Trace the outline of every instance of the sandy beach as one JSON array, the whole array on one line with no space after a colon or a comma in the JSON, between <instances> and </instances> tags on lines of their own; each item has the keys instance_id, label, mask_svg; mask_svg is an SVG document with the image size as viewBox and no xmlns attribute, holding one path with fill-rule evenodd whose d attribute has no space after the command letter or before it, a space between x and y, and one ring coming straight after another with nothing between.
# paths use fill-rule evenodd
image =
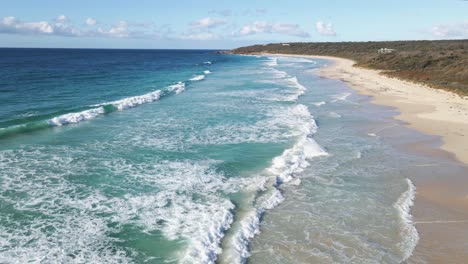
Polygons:
<instances>
[{"instance_id":1,"label":"sandy beach","mask_svg":"<svg viewBox=\"0 0 468 264\"><path fill-rule=\"evenodd\" d=\"M361 94L369 95L373 97L373 102L377 104L396 107L401 113L394 118L408 123L407 126L429 135L440 136L443 142L441 149L445 150L451 153L461 162L468 164L468 97L462 97L453 93L398 79L389 77L382 75L380 71L354 67L354 61L337 57L300 55L299 57L305 57L323 59L334 61L330 65L320 70L319 74L324 77L328 78L341 80L347 83Z\"/></svg>"},{"instance_id":2,"label":"sandy beach","mask_svg":"<svg viewBox=\"0 0 468 264\"><path fill-rule=\"evenodd\" d=\"M404 122L406 126L432 137L421 139L416 138L411 144L405 144L404 148L417 154L431 157L434 163L426 166L418 165L406 173L416 186L416 194L415 204L412 209L413 220L420 236L420 240L408 263L461 263L468 258L467 242L468 232L468 192L466 186L468 186L468 126L468 98L464 98L452 93L427 87L422 85L384 76L380 71L354 67L354 61L341 58L321 56L299 56L313 58L326 59L330 61L329 66L319 69L319 75L326 78L337 79L347 83L360 94L371 96L373 103L388 106L395 107L399 113L395 118ZM397 139L393 139L395 145L399 144Z\"/></svg>"}]
</instances>

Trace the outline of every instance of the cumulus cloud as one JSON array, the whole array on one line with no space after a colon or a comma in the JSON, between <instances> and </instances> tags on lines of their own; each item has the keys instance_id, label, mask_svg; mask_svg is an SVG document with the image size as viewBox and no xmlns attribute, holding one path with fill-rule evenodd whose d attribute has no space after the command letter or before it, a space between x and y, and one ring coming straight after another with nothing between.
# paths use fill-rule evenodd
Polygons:
<instances>
[{"instance_id":1,"label":"cumulus cloud","mask_svg":"<svg viewBox=\"0 0 468 264\"><path fill-rule=\"evenodd\" d=\"M468 38L468 21L467 21L460 23L456 24L442 25L437 25L431 28L429 31L432 35L438 38Z\"/></svg>"},{"instance_id":2,"label":"cumulus cloud","mask_svg":"<svg viewBox=\"0 0 468 264\"><path fill-rule=\"evenodd\" d=\"M194 28L213 28L226 23L226 20L224 19L218 18L214 18L206 17L192 22L190 25Z\"/></svg>"},{"instance_id":3,"label":"cumulus cloud","mask_svg":"<svg viewBox=\"0 0 468 264\"><path fill-rule=\"evenodd\" d=\"M219 37L217 34L210 32L190 32L192 33L183 34L178 37L179 39L194 40L212 40L219 39Z\"/></svg>"},{"instance_id":4,"label":"cumulus cloud","mask_svg":"<svg viewBox=\"0 0 468 264\"><path fill-rule=\"evenodd\" d=\"M257 34L266 33L270 34L274 33L293 36L302 37L310 37L310 34L302 29L300 27L298 24L276 23L270 23L263 21L258 21L250 24L244 25L238 33L238 35L243 36Z\"/></svg>"},{"instance_id":5,"label":"cumulus cloud","mask_svg":"<svg viewBox=\"0 0 468 264\"><path fill-rule=\"evenodd\" d=\"M110 37L123 38L128 37L133 34L129 30L128 23L125 21L121 21L116 24L110 28L106 30L107 29L98 28L97 31L97 35L100 36L106 36Z\"/></svg>"},{"instance_id":6,"label":"cumulus cloud","mask_svg":"<svg viewBox=\"0 0 468 264\"><path fill-rule=\"evenodd\" d=\"M336 33L333 28L333 24L330 22L326 24L322 21L317 21L316 24L316 31L320 34L326 36L336 36Z\"/></svg>"},{"instance_id":7,"label":"cumulus cloud","mask_svg":"<svg viewBox=\"0 0 468 264\"><path fill-rule=\"evenodd\" d=\"M12 16L8 16L10 17L5 17L1 20L0 25L0 33L25 34L50 34L54 33L54 29L51 24L45 21L33 22L23 22Z\"/></svg>"},{"instance_id":8,"label":"cumulus cloud","mask_svg":"<svg viewBox=\"0 0 468 264\"><path fill-rule=\"evenodd\" d=\"M90 17L85 20L86 25L93 26L97 24L97 20L93 18Z\"/></svg>"},{"instance_id":9,"label":"cumulus cloud","mask_svg":"<svg viewBox=\"0 0 468 264\"><path fill-rule=\"evenodd\" d=\"M69 23L69 20L66 16L62 15L56 18L51 22L44 21L34 22L24 22L12 16L4 18L0 20L0 33L31 35L52 35L72 37L104 37L117 38L140 37L149 37L154 35L144 32L131 30L128 22L124 21L119 22L110 27L104 28L100 27L96 29L79 28ZM92 18L89 18L85 21L87 25L96 25L96 20Z\"/></svg>"},{"instance_id":10,"label":"cumulus cloud","mask_svg":"<svg viewBox=\"0 0 468 264\"><path fill-rule=\"evenodd\" d=\"M55 22L60 23L65 23L69 20L68 19L65 15L62 15L58 16L55 20Z\"/></svg>"}]
</instances>

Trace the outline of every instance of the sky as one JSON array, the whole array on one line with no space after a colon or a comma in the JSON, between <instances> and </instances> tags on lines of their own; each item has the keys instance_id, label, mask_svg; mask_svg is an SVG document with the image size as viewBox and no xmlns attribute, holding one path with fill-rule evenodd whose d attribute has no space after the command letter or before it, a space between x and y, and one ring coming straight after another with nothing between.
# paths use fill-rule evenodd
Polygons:
<instances>
[{"instance_id":1,"label":"sky","mask_svg":"<svg viewBox=\"0 0 468 264\"><path fill-rule=\"evenodd\" d=\"M468 0L428 0L424 1L408 0L319 0L276 0L238 0L234 1L184 0L78 0L74 1L52 0L0 0L0 47L98 48L191 49L228 49L246 45L279 42L385 41L390 40L443 39L468 39Z\"/></svg>"}]
</instances>

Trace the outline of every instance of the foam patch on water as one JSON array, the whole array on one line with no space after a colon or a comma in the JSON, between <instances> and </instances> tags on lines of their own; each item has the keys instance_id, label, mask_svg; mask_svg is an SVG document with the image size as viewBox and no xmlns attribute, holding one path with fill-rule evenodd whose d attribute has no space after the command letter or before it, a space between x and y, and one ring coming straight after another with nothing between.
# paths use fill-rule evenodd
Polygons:
<instances>
[{"instance_id":1,"label":"foam patch on water","mask_svg":"<svg viewBox=\"0 0 468 264\"><path fill-rule=\"evenodd\" d=\"M205 75L197 75L193 77L189 80L192 81L200 81L204 79L205 79Z\"/></svg>"},{"instance_id":2,"label":"foam patch on water","mask_svg":"<svg viewBox=\"0 0 468 264\"><path fill-rule=\"evenodd\" d=\"M168 86L168 91L173 92L174 90L176 94L179 94L185 91L185 83L181 82L179 82L176 84Z\"/></svg>"},{"instance_id":3,"label":"foam patch on water","mask_svg":"<svg viewBox=\"0 0 468 264\"><path fill-rule=\"evenodd\" d=\"M210 74L213 73L209 70L206 70L205 69L204 74Z\"/></svg>"},{"instance_id":4,"label":"foam patch on water","mask_svg":"<svg viewBox=\"0 0 468 264\"><path fill-rule=\"evenodd\" d=\"M294 90L286 97L286 100L291 101L296 101L300 96L304 94L306 90L307 90L305 86L304 86L298 81L297 77L290 77L292 78L287 78L286 81Z\"/></svg>"},{"instance_id":5,"label":"foam patch on water","mask_svg":"<svg viewBox=\"0 0 468 264\"><path fill-rule=\"evenodd\" d=\"M288 75L285 71L278 70L273 68L271 68L269 72L271 72L274 78L284 78L289 77L289 73Z\"/></svg>"},{"instance_id":6,"label":"foam patch on water","mask_svg":"<svg viewBox=\"0 0 468 264\"><path fill-rule=\"evenodd\" d=\"M213 63L210 61L205 61L204 64L212 65L211 64Z\"/></svg>"},{"instance_id":7,"label":"foam patch on water","mask_svg":"<svg viewBox=\"0 0 468 264\"><path fill-rule=\"evenodd\" d=\"M254 123L234 123L226 122L211 126L207 126L198 132L197 134L191 135L188 141L193 144L201 144L205 145L214 144L228 144L251 143L285 143L303 134L303 128L300 124L303 122L309 122L309 118L297 114L298 109L296 107L285 106L272 109L266 109L265 117Z\"/></svg>"},{"instance_id":8,"label":"foam patch on water","mask_svg":"<svg viewBox=\"0 0 468 264\"><path fill-rule=\"evenodd\" d=\"M276 184L279 184L293 180L295 175L301 172L309 165L308 160L315 157L329 154L321 148L312 138L312 136L317 130L317 126L306 106L302 105L297 105L294 109L298 115L303 117L305 119L303 124L301 124L300 128L303 134L292 148L285 150L282 155L273 159L272 165L269 170L276 178Z\"/></svg>"},{"instance_id":9,"label":"foam patch on water","mask_svg":"<svg viewBox=\"0 0 468 264\"><path fill-rule=\"evenodd\" d=\"M339 114L335 112L330 112L327 114L331 117L336 118L340 118L343 117Z\"/></svg>"},{"instance_id":10,"label":"foam patch on water","mask_svg":"<svg viewBox=\"0 0 468 264\"><path fill-rule=\"evenodd\" d=\"M271 210L279 204L284 200L284 198L280 191L276 189L274 189L271 195L256 208L253 209L245 215L241 221L239 230L233 238L231 243L235 244L234 252L229 252L226 260L230 263L245 263L248 257L251 255L249 251L249 244L252 238L256 235L260 233L260 224L262 216L266 210Z\"/></svg>"},{"instance_id":11,"label":"foam patch on water","mask_svg":"<svg viewBox=\"0 0 468 264\"><path fill-rule=\"evenodd\" d=\"M38 115L40 113L37 111L30 111L23 113L16 116L23 118L26 117L30 117Z\"/></svg>"},{"instance_id":12,"label":"foam patch on water","mask_svg":"<svg viewBox=\"0 0 468 264\"><path fill-rule=\"evenodd\" d=\"M412 220L412 216L410 213L411 207L413 206L416 192L416 188L409 179L406 179L407 184L408 188L404 193L403 192L394 206L398 211L401 218L401 227L400 234L403 240L399 244L400 249L403 253L403 257L402 261L407 260L411 255L419 240L419 236L416 228Z\"/></svg>"},{"instance_id":13,"label":"foam patch on water","mask_svg":"<svg viewBox=\"0 0 468 264\"><path fill-rule=\"evenodd\" d=\"M269 67L273 67L278 66L278 59L274 57L268 57L268 61L267 61L263 64Z\"/></svg>"},{"instance_id":14,"label":"foam patch on water","mask_svg":"<svg viewBox=\"0 0 468 264\"><path fill-rule=\"evenodd\" d=\"M334 99L330 102L346 101L347 101L347 99L351 94L352 93L343 92L345 93L341 93L333 96Z\"/></svg>"},{"instance_id":15,"label":"foam patch on water","mask_svg":"<svg viewBox=\"0 0 468 264\"><path fill-rule=\"evenodd\" d=\"M79 165L74 167L72 159L66 157L65 153L46 155L39 148L33 151L27 150L0 152L1 189L0 196L3 204L13 207L16 214L23 215L20 220L15 218L13 213L0 215L0 220L3 224L0 230L0 245L2 245L2 254L0 254L0 262L27 263L39 260L43 262L72 263L128 263L128 251L115 245L118 239L108 236L117 231L107 225L104 219L93 216L90 212L94 206L104 201L105 197L98 192L85 189L82 185L73 186L64 178L72 172L79 169ZM64 174L57 174L59 170Z\"/></svg>"},{"instance_id":16,"label":"foam patch on water","mask_svg":"<svg viewBox=\"0 0 468 264\"><path fill-rule=\"evenodd\" d=\"M293 57L287 56L285 57L281 57L282 62L283 61L297 63L308 63L317 64L317 62L311 59L304 58L300 57Z\"/></svg>"},{"instance_id":17,"label":"foam patch on water","mask_svg":"<svg viewBox=\"0 0 468 264\"><path fill-rule=\"evenodd\" d=\"M314 105L318 107L326 104L326 102L325 101L321 101L319 102L313 103Z\"/></svg>"}]
</instances>

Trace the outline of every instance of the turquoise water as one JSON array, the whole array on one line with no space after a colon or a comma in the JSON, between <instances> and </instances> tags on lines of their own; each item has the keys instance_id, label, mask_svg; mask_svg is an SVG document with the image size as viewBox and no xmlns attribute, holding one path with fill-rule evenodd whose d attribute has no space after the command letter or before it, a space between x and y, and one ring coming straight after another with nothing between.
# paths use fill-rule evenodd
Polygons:
<instances>
[{"instance_id":1,"label":"turquoise water","mask_svg":"<svg viewBox=\"0 0 468 264\"><path fill-rule=\"evenodd\" d=\"M408 212L414 194L412 184L401 175L397 169L404 161L378 137L379 128L389 123L372 114L372 106L338 82L319 78L312 72L328 62L296 58L224 55L204 51L31 50L3 49L0 61L2 74L0 78L0 98L3 110L0 115L0 263L245 263L398 263L409 256L417 240L417 234L410 222Z\"/></svg>"}]
</instances>

